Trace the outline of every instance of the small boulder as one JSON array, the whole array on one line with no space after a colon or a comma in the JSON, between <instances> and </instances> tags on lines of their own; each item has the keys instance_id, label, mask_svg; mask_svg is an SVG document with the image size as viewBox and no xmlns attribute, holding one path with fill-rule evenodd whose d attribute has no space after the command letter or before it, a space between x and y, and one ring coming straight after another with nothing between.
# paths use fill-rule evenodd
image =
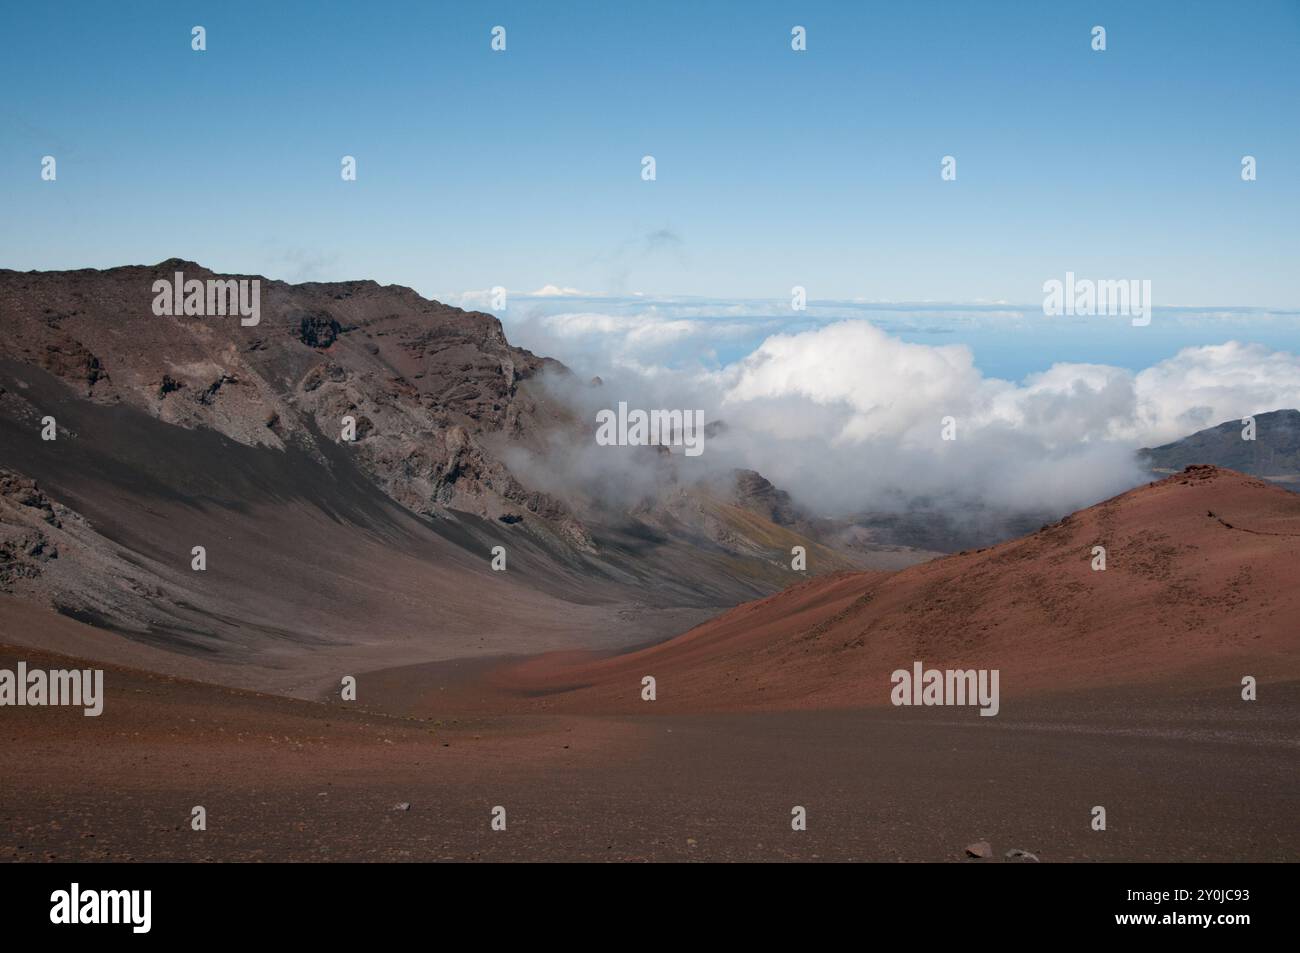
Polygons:
<instances>
[{"instance_id":1,"label":"small boulder","mask_svg":"<svg viewBox=\"0 0 1300 953\"><path fill-rule=\"evenodd\" d=\"M1006 861L1019 862L1036 863L1040 860L1035 854L1021 849L1011 849L1005 853L1004 857Z\"/></svg>"}]
</instances>

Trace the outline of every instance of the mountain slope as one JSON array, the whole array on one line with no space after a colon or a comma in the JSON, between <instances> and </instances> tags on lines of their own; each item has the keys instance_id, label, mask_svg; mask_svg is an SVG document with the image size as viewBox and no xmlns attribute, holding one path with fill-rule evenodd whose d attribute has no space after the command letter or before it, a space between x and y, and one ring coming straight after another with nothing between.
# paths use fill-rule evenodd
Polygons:
<instances>
[{"instance_id":1,"label":"mountain slope","mask_svg":"<svg viewBox=\"0 0 1300 953\"><path fill-rule=\"evenodd\" d=\"M927 668L999 668L1004 706L1017 696L1098 685L1158 682L1218 686L1231 697L1248 673L1265 682L1300 677L1300 590L1293 581L1300 554L1300 498L1255 478L1211 467L1196 467L1086 509L1022 539L925 563L896 573L843 573L804 582L777 595L733 609L675 639L632 654L597 660L545 656L500 669L490 679L497 692L557 709L638 711L641 680L647 674L657 678L657 710L860 707L889 704L890 673L922 661ZM1107 548L1106 570L1092 570L1094 545Z\"/></svg>"},{"instance_id":2,"label":"mountain slope","mask_svg":"<svg viewBox=\"0 0 1300 953\"><path fill-rule=\"evenodd\" d=\"M151 646L191 659L215 660L264 685L307 684L344 664L356 668L473 654L500 654L577 645L605 649L667 636L729 605L778 589L794 578L789 551L804 545L812 573L863 565L864 555L841 553L746 507L734 488L688 481L678 471L678 456L661 448L623 448L644 489L616 497L514 464L591 446L594 425L576 415L546 382L569 374L561 365L509 345L495 316L443 306L404 288L357 282L291 285L261 278L260 322L245 327L236 316L178 317L153 313L155 280L213 278L212 271L175 258L155 266L40 273L0 272L0 476L14 491L0 502L0 589ZM193 547L206 547L207 570L191 569ZM506 549L505 571L489 566L496 546ZM344 440L345 417L356 422L355 440ZM41 439L51 417L58 439ZM905 551L886 560L920 558Z\"/></svg>"},{"instance_id":3,"label":"mountain slope","mask_svg":"<svg viewBox=\"0 0 1300 953\"><path fill-rule=\"evenodd\" d=\"M1208 464L1235 470L1300 490L1300 410L1284 409L1255 415L1254 440L1243 439L1244 425L1240 420L1228 421L1163 446L1139 450L1139 459L1153 472L1162 475L1178 471L1192 464Z\"/></svg>"}]
</instances>

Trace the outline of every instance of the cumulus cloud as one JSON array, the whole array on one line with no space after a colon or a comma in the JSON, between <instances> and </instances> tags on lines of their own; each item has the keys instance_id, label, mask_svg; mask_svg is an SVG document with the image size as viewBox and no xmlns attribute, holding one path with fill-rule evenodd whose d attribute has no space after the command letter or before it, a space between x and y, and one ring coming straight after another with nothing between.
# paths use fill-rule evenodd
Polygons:
<instances>
[{"instance_id":1,"label":"cumulus cloud","mask_svg":"<svg viewBox=\"0 0 1300 953\"><path fill-rule=\"evenodd\" d=\"M494 289L482 289L480 290L469 290L458 293L444 293L436 296L437 300L468 310L490 311L494 297Z\"/></svg>"},{"instance_id":2,"label":"cumulus cloud","mask_svg":"<svg viewBox=\"0 0 1300 953\"><path fill-rule=\"evenodd\" d=\"M854 320L799 334L771 336L746 359L723 370L717 377L723 393L723 410L734 409L754 402L793 398L824 406L832 405L844 407L842 430L831 436L834 442L856 442L873 437L895 434L913 425L926 412L932 417L934 407L948 407L946 414L965 409L983 385L969 349L958 346L929 346L904 342L890 336L866 322Z\"/></svg>"},{"instance_id":3,"label":"cumulus cloud","mask_svg":"<svg viewBox=\"0 0 1300 953\"><path fill-rule=\"evenodd\" d=\"M1193 431L1227 420L1277 409L1300 407L1300 360L1292 353L1271 350L1263 345L1231 341L1221 345L1185 349L1175 356L1137 374L1138 421L1133 431L1148 443L1166 443Z\"/></svg>"},{"instance_id":4,"label":"cumulus cloud","mask_svg":"<svg viewBox=\"0 0 1300 953\"><path fill-rule=\"evenodd\" d=\"M842 321L793 333L770 334L740 359L712 368L655 364L642 358L658 346L704 335L699 322L677 318L646 322L643 316L570 313L544 321L562 359L575 341L618 339L618 362L606 372L606 386L570 395L588 414L626 399L633 408L704 409L707 419L725 421L726 430L710 439L704 455L688 465L702 471L755 468L815 511L828 515L907 507L920 498L956 513L984 508L1063 514L1129 488L1145 478L1133 456L1138 447L1165 443L1219 422L1284 407L1300 407L1300 357L1260 345L1236 342L1187 348L1141 371L1093 363L1057 363L1016 383L982 374L969 347L906 342L865 320ZM957 440L941 439L945 418L954 418Z\"/></svg>"},{"instance_id":5,"label":"cumulus cloud","mask_svg":"<svg viewBox=\"0 0 1300 953\"><path fill-rule=\"evenodd\" d=\"M1132 485L1141 477L1131 459L1134 448L1170 441L1217 422L1300 404L1300 358L1259 345L1237 343L1187 348L1141 372L1103 365L1059 363L1018 383L982 376L966 346L931 346L900 341L865 322L851 321L797 334L770 337L751 355L713 375L723 416L749 438L748 452L804 495L850 507L874 494L920 493L1006 506L1028 504L1057 510L1085 505ZM827 448L811 466L781 451L781 445L799 436ZM943 419L954 418L957 440L941 440ZM851 476L857 487L843 488L843 476Z\"/></svg>"}]
</instances>

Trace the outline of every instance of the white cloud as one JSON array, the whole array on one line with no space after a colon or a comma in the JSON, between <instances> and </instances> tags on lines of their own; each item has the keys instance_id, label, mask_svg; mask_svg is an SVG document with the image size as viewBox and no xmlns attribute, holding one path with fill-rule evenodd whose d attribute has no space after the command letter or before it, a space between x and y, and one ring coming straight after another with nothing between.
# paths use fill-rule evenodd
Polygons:
<instances>
[{"instance_id":1,"label":"white cloud","mask_svg":"<svg viewBox=\"0 0 1300 953\"><path fill-rule=\"evenodd\" d=\"M491 305L497 293L496 289L465 290L459 293L435 294L436 299L445 303L472 310L492 310ZM599 295L574 288L547 284L537 290L530 292L506 290L507 305L512 300L579 298L599 298Z\"/></svg>"},{"instance_id":2,"label":"white cloud","mask_svg":"<svg viewBox=\"0 0 1300 953\"><path fill-rule=\"evenodd\" d=\"M858 441L876 436L901 434L925 420L937 426L941 416L965 411L984 385L968 348L958 346L929 346L904 342L863 321L850 321L794 335L781 334L767 338L755 352L718 375L724 387L723 412L746 402L796 397L824 406L841 404L846 410L843 428L834 440Z\"/></svg>"},{"instance_id":3,"label":"white cloud","mask_svg":"<svg viewBox=\"0 0 1300 953\"><path fill-rule=\"evenodd\" d=\"M444 303L452 305L468 310L478 310L485 311L490 310L492 301L494 296L493 289L471 290L458 293L435 295L436 299Z\"/></svg>"},{"instance_id":4,"label":"white cloud","mask_svg":"<svg viewBox=\"0 0 1300 953\"><path fill-rule=\"evenodd\" d=\"M727 431L711 441L700 465L709 468L749 467L761 472L806 505L829 513L881 508L894 501L926 497L958 511L985 507L1065 512L1091 504L1143 480L1132 451L1141 446L1162 444L1219 422L1283 407L1300 407L1300 359L1294 354L1242 343L1189 347L1141 372L1097 363L1059 363L1016 382L983 375L966 345L931 345L905 341L864 320L842 321L798 332L768 335L747 354L719 368L660 363L655 356L669 351L680 357L683 344L702 349L719 339L713 322L683 319L653 308L627 314L569 313L540 319L562 360L577 349L605 363L584 368L605 378L607 385L591 398L607 402L626 398L633 406L705 409L707 419L726 421ZM956 418L957 441L941 440L943 418Z\"/></svg>"},{"instance_id":5,"label":"white cloud","mask_svg":"<svg viewBox=\"0 0 1300 953\"><path fill-rule=\"evenodd\" d=\"M574 288L557 286L553 284L546 284L541 288L527 294L533 297L597 297L594 293L582 291Z\"/></svg>"},{"instance_id":6,"label":"white cloud","mask_svg":"<svg viewBox=\"0 0 1300 953\"><path fill-rule=\"evenodd\" d=\"M1122 368L1095 364L1059 363L1016 384L981 375L970 349L962 345L934 346L904 342L863 321L848 321L801 333L768 337L754 353L717 374L724 410L756 401L795 398L843 409L843 427L836 439L859 441L937 429L939 418L951 415L962 420L967 430L1007 427L1033 436L1052 447L1107 439L1139 444L1169 441L1193 430L1247 414L1300 405L1300 358L1293 354L1238 342L1189 348L1137 374Z\"/></svg>"},{"instance_id":7,"label":"white cloud","mask_svg":"<svg viewBox=\"0 0 1300 953\"><path fill-rule=\"evenodd\" d=\"M1166 443L1199 429L1229 420L1278 409L1300 407L1300 358L1288 352L1270 350L1262 345L1231 341L1224 344L1185 349L1173 357L1138 373L1136 381L1139 420L1134 429L1147 444Z\"/></svg>"}]
</instances>

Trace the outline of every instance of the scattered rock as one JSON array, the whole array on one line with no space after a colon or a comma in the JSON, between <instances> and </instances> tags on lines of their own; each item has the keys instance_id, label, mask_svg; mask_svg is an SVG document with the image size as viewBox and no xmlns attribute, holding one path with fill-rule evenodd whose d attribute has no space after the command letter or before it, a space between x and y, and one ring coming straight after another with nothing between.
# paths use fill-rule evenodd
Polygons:
<instances>
[{"instance_id":1,"label":"scattered rock","mask_svg":"<svg viewBox=\"0 0 1300 953\"><path fill-rule=\"evenodd\" d=\"M393 806L393 811L400 811L405 812L410 810L411 806L410 802L400 802Z\"/></svg>"},{"instance_id":2,"label":"scattered rock","mask_svg":"<svg viewBox=\"0 0 1300 953\"><path fill-rule=\"evenodd\" d=\"M239 382L235 376L222 372L213 382L198 395L197 399L201 404L209 406L213 404L222 388L225 384L238 384Z\"/></svg>"},{"instance_id":3,"label":"scattered rock","mask_svg":"<svg viewBox=\"0 0 1300 953\"><path fill-rule=\"evenodd\" d=\"M992 857L993 851L990 843L986 841L979 841L966 846L965 853L968 857L985 859Z\"/></svg>"},{"instance_id":4,"label":"scattered rock","mask_svg":"<svg viewBox=\"0 0 1300 953\"><path fill-rule=\"evenodd\" d=\"M1011 849L1005 853L1004 858L1010 861L1035 863L1039 862L1039 858L1033 853L1020 849Z\"/></svg>"},{"instance_id":5,"label":"scattered rock","mask_svg":"<svg viewBox=\"0 0 1300 953\"><path fill-rule=\"evenodd\" d=\"M0 496L12 503L37 510L44 521L57 527L61 525L54 510L52 502L39 487L35 480L23 476L11 470L0 469Z\"/></svg>"}]
</instances>

